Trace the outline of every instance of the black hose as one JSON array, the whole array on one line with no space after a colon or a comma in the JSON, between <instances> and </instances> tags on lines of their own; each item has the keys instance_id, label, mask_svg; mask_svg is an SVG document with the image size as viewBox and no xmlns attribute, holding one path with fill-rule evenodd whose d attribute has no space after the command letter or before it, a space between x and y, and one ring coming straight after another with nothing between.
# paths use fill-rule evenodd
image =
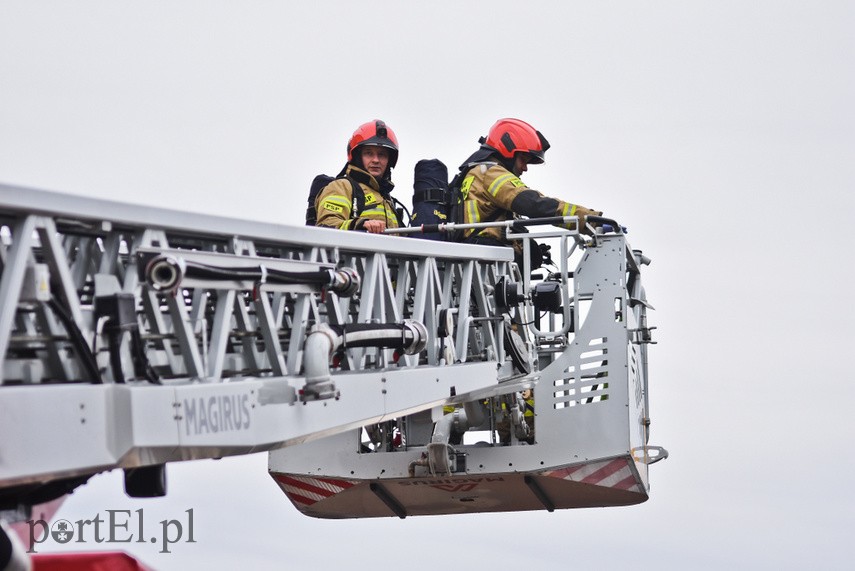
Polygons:
<instances>
[{"instance_id":1,"label":"black hose","mask_svg":"<svg viewBox=\"0 0 855 571\"><path fill-rule=\"evenodd\" d=\"M108 344L111 368L113 372L114 382L122 384L126 382L122 368L121 355L121 343L123 330L112 325L112 320L108 320L105 329L108 333Z\"/></svg>"},{"instance_id":2,"label":"black hose","mask_svg":"<svg viewBox=\"0 0 855 571\"><path fill-rule=\"evenodd\" d=\"M59 319L65 328L68 334L81 366L90 377L93 384L103 384L96 360L79 327L72 318L66 309L52 296L47 305Z\"/></svg>"},{"instance_id":3,"label":"black hose","mask_svg":"<svg viewBox=\"0 0 855 571\"><path fill-rule=\"evenodd\" d=\"M405 349L411 342L406 338L408 331L402 324L390 324L362 324L330 325L331 329L342 339L342 348L357 347L382 347L396 349ZM367 333L374 335L363 335Z\"/></svg>"},{"instance_id":4,"label":"black hose","mask_svg":"<svg viewBox=\"0 0 855 571\"><path fill-rule=\"evenodd\" d=\"M217 280L228 281L246 280L262 284L267 283L285 285L294 285L299 284L329 287L338 294L348 296L353 294L358 287L358 276L353 272L346 269L341 270L323 269L312 271L289 271L270 268L262 264L257 266L238 268L215 266L190 261L170 256L157 255L143 260L140 276L158 291L171 291L177 288L183 278L188 278L213 281Z\"/></svg>"},{"instance_id":5,"label":"black hose","mask_svg":"<svg viewBox=\"0 0 855 571\"><path fill-rule=\"evenodd\" d=\"M151 364L145 352L145 347L140 333L138 328L131 329L131 338L132 358L135 370L135 374L139 377L145 378L150 382L158 385L162 384L160 376Z\"/></svg>"},{"instance_id":6,"label":"black hose","mask_svg":"<svg viewBox=\"0 0 855 571\"><path fill-rule=\"evenodd\" d=\"M316 284L325 285L331 281L331 274L329 270L325 270L305 272L293 272L259 267L233 269L207 265L195 262L185 262L185 276L191 278L213 280L264 280L271 283L298 284Z\"/></svg>"}]
</instances>

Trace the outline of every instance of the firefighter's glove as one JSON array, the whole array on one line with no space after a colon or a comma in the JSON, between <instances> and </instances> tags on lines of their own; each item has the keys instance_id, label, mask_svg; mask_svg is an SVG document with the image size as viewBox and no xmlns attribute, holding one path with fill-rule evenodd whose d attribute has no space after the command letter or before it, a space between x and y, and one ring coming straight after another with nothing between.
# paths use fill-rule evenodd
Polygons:
<instances>
[{"instance_id":1,"label":"firefighter's glove","mask_svg":"<svg viewBox=\"0 0 855 571\"><path fill-rule=\"evenodd\" d=\"M586 224L586 220L588 216L602 216L603 212L590 209L581 206L577 206L574 215L579 218L579 231L584 234L591 235L592 231Z\"/></svg>"}]
</instances>

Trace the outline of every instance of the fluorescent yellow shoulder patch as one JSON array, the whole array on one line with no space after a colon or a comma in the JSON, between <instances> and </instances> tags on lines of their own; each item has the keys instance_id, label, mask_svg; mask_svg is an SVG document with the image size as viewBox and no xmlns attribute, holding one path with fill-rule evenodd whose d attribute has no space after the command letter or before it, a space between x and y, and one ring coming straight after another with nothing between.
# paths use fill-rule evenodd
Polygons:
<instances>
[{"instance_id":1,"label":"fluorescent yellow shoulder patch","mask_svg":"<svg viewBox=\"0 0 855 571\"><path fill-rule=\"evenodd\" d=\"M514 178L510 180L510 183L517 188L527 186L518 178Z\"/></svg>"},{"instance_id":2,"label":"fluorescent yellow shoulder patch","mask_svg":"<svg viewBox=\"0 0 855 571\"><path fill-rule=\"evenodd\" d=\"M366 205L371 204L376 202L374 193L366 193L364 194L365 198L365 203Z\"/></svg>"},{"instance_id":3,"label":"fluorescent yellow shoulder patch","mask_svg":"<svg viewBox=\"0 0 855 571\"><path fill-rule=\"evenodd\" d=\"M328 201L324 201L321 205L323 209L340 214L344 211L343 207Z\"/></svg>"},{"instance_id":4,"label":"fluorescent yellow shoulder patch","mask_svg":"<svg viewBox=\"0 0 855 571\"><path fill-rule=\"evenodd\" d=\"M461 193L464 201L468 196L468 194L475 177L473 175L465 177L461 185Z\"/></svg>"}]
</instances>

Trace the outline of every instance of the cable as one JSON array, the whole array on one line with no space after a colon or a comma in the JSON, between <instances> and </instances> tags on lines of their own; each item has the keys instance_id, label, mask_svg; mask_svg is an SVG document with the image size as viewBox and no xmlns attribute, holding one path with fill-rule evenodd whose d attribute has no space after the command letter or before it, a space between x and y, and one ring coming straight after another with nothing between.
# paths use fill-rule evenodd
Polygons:
<instances>
[{"instance_id":1,"label":"cable","mask_svg":"<svg viewBox=\"0 0 855 571\"><path fill-rule=\"evenodd\" d=\"M80 329L63 306L52 296L46 303L47 305L61 321L67 332L74 347L81 366L90 377L93 384L103 384L103 380L98 369L97 362Z\"/></svg>"}]
</instances>

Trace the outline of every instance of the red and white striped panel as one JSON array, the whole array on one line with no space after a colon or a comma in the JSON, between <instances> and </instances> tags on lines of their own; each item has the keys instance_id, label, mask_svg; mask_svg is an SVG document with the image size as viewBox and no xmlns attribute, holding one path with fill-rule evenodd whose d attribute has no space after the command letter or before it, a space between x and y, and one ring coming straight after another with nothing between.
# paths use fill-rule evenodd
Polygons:
<instances>
[{"instance_id":1,"label":"red and white striped panel","mask_svg":"<svg viewBox=\"0 0 855 571\"><path fill-rule=\"evenodd\" d=\"M637 480L635 474L626 458L618 459L608 460L541 472L542 475L564 479L582 483L625 490L638 493L645 493Z\"/></svg>"},{"instance_id":2,"label":"red and white striped panel","mask_svg":"<svg viewBox=\"0 0 855 571\"><path fill-rule=\"evenodd\" d=\"M273 474L273 477L293 503L308 506L344 491L356 485L359 481L319 477L318 478L280 474Z\"/></svg>"}]
</instances>

